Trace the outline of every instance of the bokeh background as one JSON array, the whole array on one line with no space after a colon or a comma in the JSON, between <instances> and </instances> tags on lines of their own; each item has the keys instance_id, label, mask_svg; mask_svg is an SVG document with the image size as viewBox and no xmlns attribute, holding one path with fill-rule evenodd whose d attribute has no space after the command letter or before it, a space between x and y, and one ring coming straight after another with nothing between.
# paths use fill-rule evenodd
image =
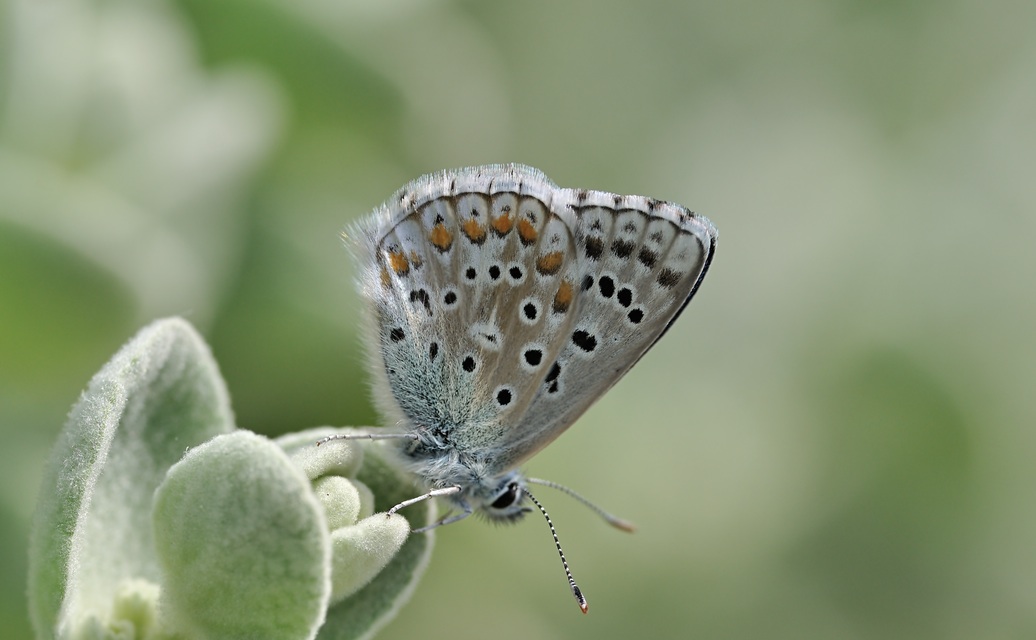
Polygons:
<instances>
[{"instance_id":1,"label":"bokeh background","mask_svg":"<svg viewBox=\"0 0 1036 640\"><path fill-rule=\"evenodd\" d=\"M357 327L360 302L337 232L419 174L448 167L516 160L541 168L558 183L675 200L711 217L720 230L719 251L704 287L666 339L564 436L527 466L531 473L570 485L641 526L633 537L611 530L573 500L541 488L592 612L582 617L569 593L547 529L536 517L506 529L471 520L439 531L437 553L414 598L381 637L522 638L1036 638L1036 428L1036 2L814 0L709 2L357 0L4 0L0 20L0 622L4 638L29 637L25 600L26 540L43 461L72 403L91 376L143 323L170 314L184 315L206 335L226 377L241 427L272 435L319 425L373 425Z\"/></svg>"}]
</instances>

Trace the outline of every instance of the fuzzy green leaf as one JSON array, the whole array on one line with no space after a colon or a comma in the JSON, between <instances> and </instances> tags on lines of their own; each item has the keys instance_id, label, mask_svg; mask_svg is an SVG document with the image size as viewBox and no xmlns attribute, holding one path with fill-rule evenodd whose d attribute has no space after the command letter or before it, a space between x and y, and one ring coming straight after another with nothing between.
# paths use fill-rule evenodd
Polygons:
<instances>
[{"instance_id":1,"label":"fuzzy green leaf","mask_svg":"<svg viewBox=\"0 0 1036 640\"><path fill-rule=\"evenodd\" d=\"M321 506L311 490L308 479L280 448L264 437L243 430L215 438L190 452L174 466L155 496L154 525L155 545L164 570L162 602L163 624L192 638L234 639L239 638L312 638L321 624L330 594L330 539Z\"/></svg>"},{"instance_id":2,"label":"fuzzy green leaf","mask_svg":"<svg viewBox=\"0 0 1036 640\"><path fill-rule=\"evenodd\" d=\"M52 454L41 491L32 537L29 602L38 637L102 640L142 638L359 638L372 636L407 599L428 562L433 539L429 534L410 536L411 523L420 527L435 518L432 502L422 502L389 517L383 511L416 493L411 477L389 462L386 448L366 442L337 441L318 448L315 441L335 430L318 429L273 440L244 431L235 431L225 386L205 344L185 320L169 319L147 326L102 368L76 404Z\"/></svg>"},{"instance_id":3,"label":"fuzzy green leaf","mask_svg":"<svg viewBox=\"0 0 1036 640\"><path fill-rule=\"evenodd\" d=\"M233 418L225 386L207 347L189 323L176 318L157 321L142 330L95 376L75 406L46 466L31 537L29 588L29 606L38 637L72 636L79 625L123 626L131 622L111 623L111 617L119 613L115 604L133 581L158 583L160 574L149 531L153 494L169 468L187 449L233 428Z\"/></svg>"},{"instance_id":4,"label":"fuzzy green leaf","mask_svg":"<svg viewBox=\"0 0 1036 640\"><path fill-rule=\"evenodd\" d=\"M334 433L352 433L350 429L319 428L283 436L276 440L314 481L343 474L350 475L361 494L360 516L365 515L370 508L363 506L365 487L373 493L375 513L354 525L333 530L331 534L334 541L332 564L336 595L349 594L347 598L330 604L324 625L317 636L318 640L349 640L371 637L390 620L408 599L428 564L434 541L434 531L406 536L396 518L390 520L383 513L396 504L418 494L411 477L389 461L390 456L382 444L359 441L332 441L316 447L317 440ZM423 501L400 511L413 528L426 525L435 518L434 501ZM386 550L402 543L393 556L386 555Z\"/></svg>"}]
</instances>

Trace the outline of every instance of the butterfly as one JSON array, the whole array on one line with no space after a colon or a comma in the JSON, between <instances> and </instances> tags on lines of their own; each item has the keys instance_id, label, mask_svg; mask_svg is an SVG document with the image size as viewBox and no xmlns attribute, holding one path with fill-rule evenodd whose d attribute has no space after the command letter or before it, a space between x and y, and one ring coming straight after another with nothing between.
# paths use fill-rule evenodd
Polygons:
<instances>
[{"instance_id":1,"label":"butterfly","mask_svg":"<svg viewBox=\"0 0 1036 640\"><path fill-rule=\"evenodd\" d=\"M438 495L450 501L457 512L432 526L451 523L477 512L494 521L513 522L529 512L528 499L550 518L528 488L530 481L568 491L621 529L630 527L566 488L524 476L518 467L564 432L665 334L697 291L709 267L716 247L717 231L708 219L669 202L591 190L560 188L538 170L518 164L472 167L429 174L408 184L346 233L359 262L359 286L366 303L367 346L376 404L395 431L399 459L428 492L392 509ZM584 613L588 608L558 547L571 587Z\"/></svg>"}]
</instances>

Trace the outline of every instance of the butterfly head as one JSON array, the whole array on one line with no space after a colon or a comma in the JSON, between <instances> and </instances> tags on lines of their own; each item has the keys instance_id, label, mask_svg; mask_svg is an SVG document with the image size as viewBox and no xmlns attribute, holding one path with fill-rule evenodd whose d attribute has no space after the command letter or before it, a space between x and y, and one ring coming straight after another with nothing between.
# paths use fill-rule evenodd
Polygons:
<instances>
[{"instance_id":1,"label":"butterfly head","mask_svg":"<svg viewBox=\"0 0 1036 640\"><path fill-rule=\"evenodd\" d=\"M519 471L513 471L495 478L474 496L478 503L474 505L478 512L491 521L499 523L508 523L517 522L533 509L526 504L525 477Z\"/></svg>"}]
</instances>

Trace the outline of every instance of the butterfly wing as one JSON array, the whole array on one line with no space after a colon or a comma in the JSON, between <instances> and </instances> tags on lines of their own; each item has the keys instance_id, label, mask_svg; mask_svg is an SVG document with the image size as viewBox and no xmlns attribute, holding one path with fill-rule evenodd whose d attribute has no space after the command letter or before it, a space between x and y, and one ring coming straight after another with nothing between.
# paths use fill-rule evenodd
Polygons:
<instances>
[{"instance_id":1,"label":"butterfly wing","mask_svg":"<svg viewBox=\"0 0 1036 640\"><path fill-rule=\"evenodd\" d=\"M403 427L428 432L481 463L490 474L499 474L521 463L557 437L641 358L669 327L697 289L713 255L717 233L709 221L678 206L641 197L559 188L536 169L518 165L496 165L436 173L408 184L353 232L362 268L361 287L369 302L370 354L379 409Z\"/></svg>"},{"instance_id":2,"label":"butterfly wing","mask_svg":"<svg viewBox=\"0 0 1036 640\"><path fill-rule=\"evenodd\" d=\"M677 205L638 196L621 196L611 193L565 189L553 196L550 207L557 213L567 209L575 214L573 231L579 280L574 321L554 357L551 367L521 423L504 434L495 463L500 471L519 465L555 439L615 383L656 343L674 322L699 287L714 254L718 234L710 221Z\"/></svg>"},{"instance_id":3,"label":"butterfly wing","mask_svg":"<svg viewBox=\"0 0 1036 640\"><path fill-rule=\"evenodd\" d=\"M361 267L361 291L369 301L370 357L379 409L400 426L430 433L467 455L488 462L531 407L553 360L569 337L574 321L579 265L576 254L575 211L551 207L551 195L561 191L537 170L515 165L470 168L434 174L410 183L348 235L355 239Z\"/></svg>"}]
</instances>

